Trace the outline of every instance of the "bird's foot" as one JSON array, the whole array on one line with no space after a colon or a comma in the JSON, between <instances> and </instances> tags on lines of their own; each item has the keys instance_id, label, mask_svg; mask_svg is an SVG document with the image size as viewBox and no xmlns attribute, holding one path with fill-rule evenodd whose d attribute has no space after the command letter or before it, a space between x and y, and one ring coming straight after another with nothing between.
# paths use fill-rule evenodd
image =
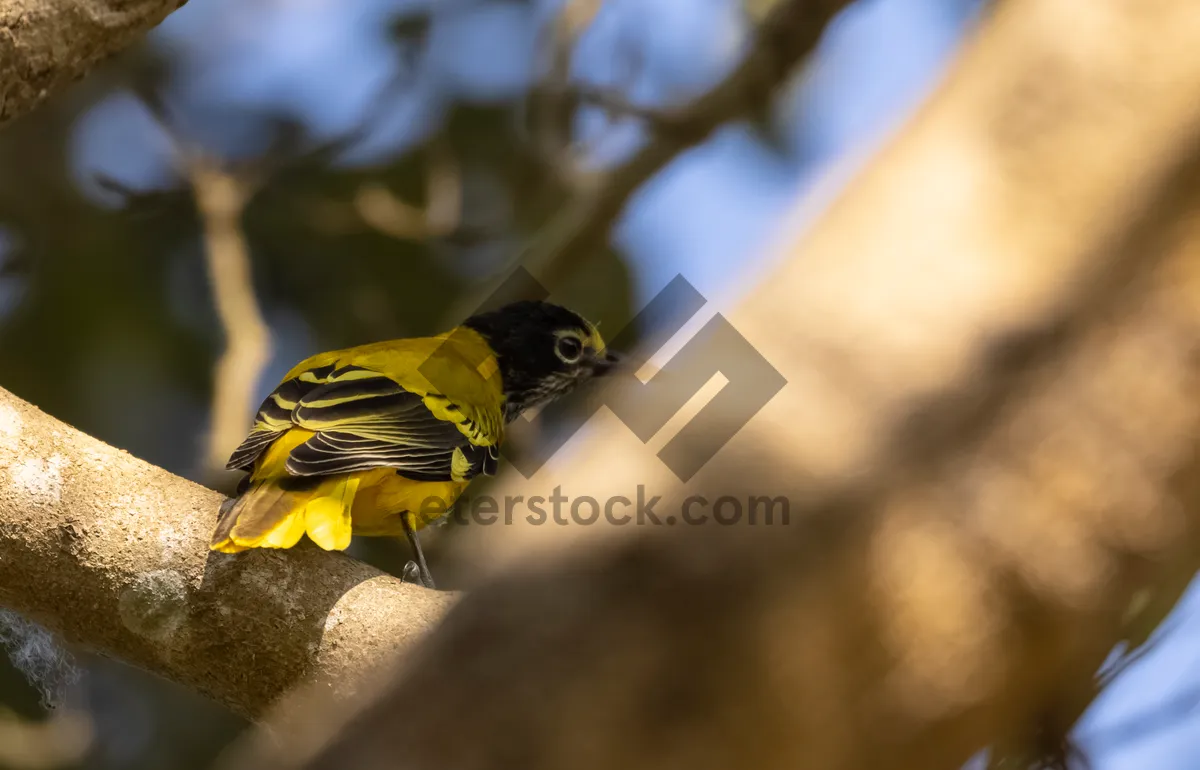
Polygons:
<instances>
[{"instance_id":1,"label":"bird's foot","mask_svg":"<svg viewBox=\"0 0 1200 770\"><path fill-rule=\"evenodd\" d=\"M423 572L417 562L413 560L409 560L403 567L401 578L403 582L419 585L434 590L435 588L432 578L427 569Z\"/></svg>"}]
</instances>

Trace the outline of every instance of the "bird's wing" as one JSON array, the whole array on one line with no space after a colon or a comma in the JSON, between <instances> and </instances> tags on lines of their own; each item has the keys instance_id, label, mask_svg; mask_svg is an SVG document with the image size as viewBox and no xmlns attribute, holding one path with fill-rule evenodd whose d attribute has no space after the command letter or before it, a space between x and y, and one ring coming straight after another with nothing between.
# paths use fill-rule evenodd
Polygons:
<instances>
[{"instance_id":1,"label":"bird's wing","mask_svg":"<svg viewBox=\"0 0 1200 770\"><path fill-rule=\"evenodd\" d=\"M234 451L226 465L227 470L250 470L271 444L295 426L291 418L292 411L303 397L328 379L336 368L336 364L319 362L315 357L303 363L289 373L279 385L264 400L257 411L250 433Z\"/></svg>"},{"instance_id":2,"label":"bird's wing","mask_svg":"<svg viewBox=\"0 0 1200 770\"><path fill-rule=\"evenodd\" d=\"M391 467L416 480L464 480L495 468L496 447L474 445L457 423L438 417L426 402L429 396L407 390L393 379L374 371L356 366L348 366L334 372L330 379L301 398L290 416L295 426L314 433L305 443L292 450L286 464L287 472L295 477L353 472L379 467ZM439 399L439 405L454 413L453 404L443 405Z\"/></svg>"},{"instance_id":3,"label":"bird's wing","mask_svg":"<svg viewBox=\"0 0 1200 770\"><path fill-rule=\"evenodd\" d=\"M498 380L486 377L488 367L470 366L479 350L461 350L462 344L442 337L380 343L316 357L296 368L263 403L250 434L232 456L227 467L249 470L272 442L295 427L314 434L290 451L285 471L292 476L311 476L350 472L390 466L413 480L465 480L481 473L494 474L503 427L502 394Z\"/></svg>"}]
</instances>

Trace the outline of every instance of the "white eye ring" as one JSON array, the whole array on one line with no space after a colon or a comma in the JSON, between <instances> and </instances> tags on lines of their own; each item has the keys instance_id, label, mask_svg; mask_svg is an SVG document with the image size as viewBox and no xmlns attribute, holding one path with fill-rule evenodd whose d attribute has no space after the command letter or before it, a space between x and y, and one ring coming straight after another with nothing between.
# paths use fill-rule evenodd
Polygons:
<instances>
[{"instance_id":1,"label":"white eye ring","mask_svg":"<svg viewBox=\"0 0 1200 770\"><path fill-rule=\"evenodd\" d=\"M565 335L556 340L555 350L556 354L564 363L571 364L575 364L582 358L584 345L581 340L575 336Z\"/></svg>"}]
</instances>

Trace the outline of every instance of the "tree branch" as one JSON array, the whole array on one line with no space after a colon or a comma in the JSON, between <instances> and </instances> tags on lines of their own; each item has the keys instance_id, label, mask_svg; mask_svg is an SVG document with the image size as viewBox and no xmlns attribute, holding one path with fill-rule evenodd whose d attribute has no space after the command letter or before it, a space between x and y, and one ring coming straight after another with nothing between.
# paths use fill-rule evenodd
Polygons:
<instances>
[{"instance_id":1,"label":"tree branch","mask_svg":"<svg viewBox=\"0 0 1200 770\"><path fill-rule=\"evenodd\" d=\"M160 93L142 93L143 104L172 147L172 162L180 176L191 185L197 212L203 231L207 272L215 306L224 338L224 348L213 371L213 394L209 433L203 466L206 476L218 484L226 473L225 462L244 437L256 405L254 399L258 381L270 358L272 337L261 311L253 284L253 264L242 226L244 210L270 170L269 163L260 169L249 168L235 173L185 136ZM109 179L106 186L130 198L138 194Z\"/></svg>"},{"instance_id":2,"label":"tree branch","mask_svg":"<svg viewBox=\"0 0 1200 770\"><path fill-rule=\"evenodd\" d=\"M553 291L568 274L571 263L603 244L630 198L640 187L682 153L706 141L719 127L750 113L767 102L817 44L825 27L852 0L788 0L778 3L760 24L744 60L720 83L704 95L682 107L658 111L655 125L660 131L629 158L615 167L578 179L578 188L517 259ZM449 315L457 321L477 309L493 286L458 301ZM562 87L553 80L548 87Z\"/></svg>"},{"instance_id":3,"label":"tree branch","mask_svg":"<svg viewBox=\"0 0 1200 770\"><path fill-rule=\"evenodd\" d=\"M531 131L534 144L548 163L565 165L565 175L569 177L577 171L577 161L572 134L575 105L567 93L571 76L572 62L577 44L589 27L602 6L602 0L565 0L552 22L542 29L537 46L542 71L526 102L532 109Z\"/></svg>"},{"instance_id":4,"label":"tree branch","mask_svg":"<svg viewBox=\"0 0 1200 770\"><path fill-rule=\"evenodd\" d=\"M466 596L361 711L337 717L346 727L315 751L276 755L273 767L602 768L958 768L980 748L999 743L1032 753L1071 725L1094 693L1094 673L1125 630L1127 610L1142 591L1179 585L1200 566L1200 111L1200 61L1193 50L1200 23L1191 0L1065 4L1014 0L997 6L938 94L730 317L734 325L789 381L691 482L680 482L615 419L596 427L587 449L549 473L498 488L495 496L548 494L550 486L603 501L641 485L669 511L690 495L782 495L793 501L790 526L623 527L605 547L566 549L565 528L548 527L546 562L520 555L521 566Z\"/></svg>"},{"instance_id":5,"label":"tree branch","mask_svg":"<svg viewBox=\"0 0 1200 770\"><path fill-rule=\"evenodd\" d=\"M73 642L133 664L203 692L244 715L255 716L295 683L315 678L339 694L353 672L411 641L439 617L454 597L403 583L349 557L303 545L286 553L261 551L231 556L208 552L207 545L221 496L88 437L0 389L0 604L30 617Z\"/></svg>"},{"instance_id":6,"label":"tree branch","mask_svg":"<svg viewBox=\"0 0 1200 770\"><path fill-rule=\"evenodd\" d=\"M0 126L34 108L48 96L75 81L98 63L128 46L158 24L171 12L182 6L184 0L7 0L0 7Z\"/></svg>"},{"instance_id":7,"label":"tree branch","mask_svg":"<svg viewBox=\"0 0 1200 770\"><path fill-rule=\"evenodd\" d=\"M447 142L434 140L429 147L426 174L426 200L424 206L415 206L400 199L381 184L367 184L357 190L352 205L359 218L379 232L394 238L403 240L426 241L450 236L462 226L463 187L462 172Z\"/></svg>"},{"instance_id":8,"label":"tree branch","mask_svg":"<svg viewBox=\"0 0 1200 770\"><path fill-rule=\"evenodd\" d=\"M269 360L271 344L269 328L263 318L253 287L251 259L241 226L247 191L233 174L223 171L214 164L196 158L187 163L185 170L194 188L197 206L204 229L208 272L216 307L225 338L225 348L214 370L214 391L206 467L212 474L223 471L227 459L245 435L256 404L254 400L258 380Z\"/></svg>"},{"instance_id":9,"label":"tree branch","mask_svg":"<svg viewBox=\"0 0 1200 770\"><path fill-rule=\"evenodd\" d=\"M816 46L828 22L849 4L849 0L791 0L779 3L759 25L746 57L731 74L705 95L676 111L663 111L657 126L670 126L672 130L658 133L629 159L605 172L564 206L523 257L523 263L551 289L563 279L566 262L588 252L605 239L633 193L681 153L706 141L717 128L753 111L757 107L768 102L774 92Z\"/></svg>"}]
</instances>

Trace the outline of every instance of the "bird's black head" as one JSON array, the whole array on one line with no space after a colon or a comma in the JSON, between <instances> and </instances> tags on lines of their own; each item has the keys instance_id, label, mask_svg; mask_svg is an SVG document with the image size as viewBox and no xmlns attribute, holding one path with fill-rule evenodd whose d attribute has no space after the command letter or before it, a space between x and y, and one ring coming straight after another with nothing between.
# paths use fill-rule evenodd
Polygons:
<instances>
[{"instance_id":1,"label":"bird's black head","mask_svg":"<svg viewBox=\"0 0 1200 770\"><path fill-rule=\"evenodd\" d=\"M511 420L523 411L546 403L569 392L586 380L607 370L617 359L608 350L595 326L577 314L562 307L541 301L522 301L507 305L497 310L478 314L466 320L463 325L479 333L488 343L497 357L506 397L506 417Z\"/></svg>"}]
</instances>

